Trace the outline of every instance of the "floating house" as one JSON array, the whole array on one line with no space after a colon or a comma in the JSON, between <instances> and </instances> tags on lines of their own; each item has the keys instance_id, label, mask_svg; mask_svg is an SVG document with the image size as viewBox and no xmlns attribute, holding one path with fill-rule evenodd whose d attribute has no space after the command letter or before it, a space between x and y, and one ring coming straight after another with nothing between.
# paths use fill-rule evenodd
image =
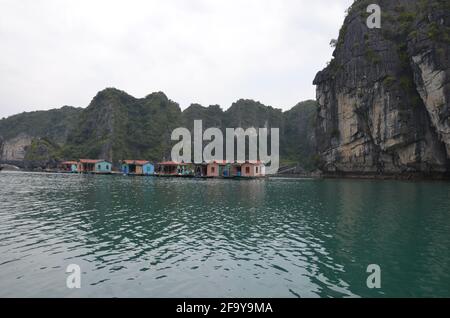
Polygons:
<instances>
[{"instance_id":1,"label":"floating house","mask_svg":"<svg viewBox=\"0 0 450 318\"><path fill-rule=\"evenodd\" d=\"M168 161L159 163L158 175L163 176L189 176L213 178L256 178L265 176L265 165L260 161L230 162L228 161L212 161L207 163L195 164L182 163L171 161Z\"/></svg>"},{"instance_id":2,"label":"floating house","mask_svg":"<svg viewBox=\"0 0 450 318\"><path fill-rule=\"evenodd\" d=\"M265 164L260 161L245 161L247 162L241 164L240 168L241 172L241 177L251 177L249 178L257 177L261 177L265 176Z\"/></svg>"},{"instance_id":3,"label":"floating house","mask_svg":"<svg viewBox=\"0 0 450 318\"><path fill-rule=\"evenodd\" d=\"M264 164L260 161L247 161L239 163L239 162L218 161L214 161L207 164L207 176L210 177L235 178L235 177L252 178L261 177L265 176L265 168Z\"/></svg>"},{"instance_id":4,"label":"floating house","mask_svg":"<svg viewBox=\"0 0 450 318\"><path fill-rule=\"evenodd\" d=\"M204 162L204 163L199 164L195 164L194 167L194 176L198 178L200 178L198 177L204 178L208 176L208 168L207 170L208 164Z\"/></svg>"},{"instance_id":5,"label":"floating house","mask_svg":"<svg viewBox=\"0 0 450 318\"><path fill-rule=\"evenodd\" d=\"M225 178L229 177L233 177L233 165L231 162L225 161L213 161L207 164L207 176L210 177L225 177Z\"/></svg>"},{"instance_id":6,"label":"floating house","mask_svg":"<svg viewBox=\"0 0 450 318\"><path fill-rule=\"evenodd\" d=\"M94 160L92 159L80 159L78 163L78 167L77 171L81 173L87 173L104 174L108 174L112 172L112 163L109 162L105 160L99 159Z\"/></svg>"},{"instance_id":7,"label":"floating house","mask_svg":"<svg viewBox=\"0 0 450 318\"><path fill-rule=\"evenodd\" d=\"M219 164L215 161L214 161L207 164L207 177L213 178L214 177L219 177Z\"/></svg>"},{"instance_id":8,"label":"floating house","mask_svg":"<svg viewBox=\"0 0 450 318\"><path fill-rule=\"evenodd\" d=\"M180 163L172 161L164 161L166 162L162 162L158 163L158 175L161 176L174 176L178 175L178 172Z\"/></svg>"},{"instance_id":9,"label":"floating house","mask_svg":"<svg viewBox=\"0 0 450 318\"><path fill-rule=\"evenodd\" d=\"M66 162L62 162L60 166L61 167L61 171L63 172L76 173L78 170L78 162L76 161L64 161Z\"/></svg>"},{"instance_id":10,"label":"floating house","mask_svg":"<svg viewBox=\"0 0 450 318\"><path fill-rule=\"evenodd\" d=\"M193 177L195 174L195 165L191 163L183 163L178 166L178 173L180 176L187 177Z\"/></svg>"},{"instance_id":11,"label":"floating house","mask_svg":"<svg viewBox=\"0 0 450 318\"><path fill-rule=\"evenodd\" d=\"M190 163L177 162L171 161L166 161L164 162L158 163L159 168L157 174L160 176L172 176L189 177L193 177L195 173L195 165Z\"/></svg>"},{"instance_id":12,"label":"floating house","mask_svg":"<svg viewBox=\"0 0 450 318\"><path fill-rule=\"evenodd\" d=\"M140 160L123 160L121 163L121 172L125 174L134 175L153 175L155 172L154 165L149 162L150 161Z\"/></svg>"}]
</instances>

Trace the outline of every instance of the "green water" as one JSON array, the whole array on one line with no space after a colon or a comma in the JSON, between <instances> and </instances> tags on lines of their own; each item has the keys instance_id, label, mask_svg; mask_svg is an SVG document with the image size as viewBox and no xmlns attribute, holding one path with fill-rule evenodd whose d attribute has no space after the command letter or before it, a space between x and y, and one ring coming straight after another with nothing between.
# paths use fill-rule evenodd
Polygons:
<instances>
[{"instance_id":1,"label":"green water","mask_svg":"<svg viewBox=\"0 0 450 318\"><path fill-rule=\"evenodd\" d=\"M1 172L0 180L0 297L348 297L450 297L450 183L438 182L364 181L350 180L206 180L108 176L90 176ZM65 268L70 264L78 264L82 271L80 289L67 289ZM368 264L378 264L381 268L381 289L369 289L366 284Z\"/></svg>"}]
</instances>

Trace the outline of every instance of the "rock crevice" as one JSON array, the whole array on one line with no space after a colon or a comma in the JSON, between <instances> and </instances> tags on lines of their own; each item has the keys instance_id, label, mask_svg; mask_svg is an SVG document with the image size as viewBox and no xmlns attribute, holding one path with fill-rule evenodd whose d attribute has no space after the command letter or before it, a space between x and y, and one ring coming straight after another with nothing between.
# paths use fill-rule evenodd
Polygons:
<instances>
[{"instance_id":1,"label":"rock crevice","mask_svg":"<svg viewBox=\"0 0 450 318\"><path fill-rule=\"evenodd\" d=\"M356 1L349 11L342 28L332 60L326 68L317 74L314 83L317 87L318 113L316 129L317 148L321 161L321 167L327 174L395 174L418 173L448 173L450 169L450 122L449 111L450 87L449 83L450 75L449 65L450 47L450 13L448 1L429 1L383 0L378 2L382 10L382 29L369 29L366 25L366 8L369 1Z\"/></svg>"}]
</instances>

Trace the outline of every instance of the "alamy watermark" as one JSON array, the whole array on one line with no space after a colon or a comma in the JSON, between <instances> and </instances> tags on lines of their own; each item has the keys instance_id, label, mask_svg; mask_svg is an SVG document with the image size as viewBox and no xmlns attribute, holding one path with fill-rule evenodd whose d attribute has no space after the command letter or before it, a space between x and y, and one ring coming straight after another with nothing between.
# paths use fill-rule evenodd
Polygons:
<instances>
[{"instance_id":1,"label":"alamy watermark","mask_svg":"<svg viewBox=\"0 0 450 318\"><path fill-rule=\"evenodd\" d=\"M381 28L381 9L379 5L375 4L370 4L367 8L367 13L371 13L370 14L366 21L367 27L370 29L379 28L377 29Z\"/></svg>"},{"instance_id":2,"label":"alamy watermark","mask_svg":"<svg viewBox=\"0 0 450 318\"><path fill-rule=\"evenodd\" d=\"M67 266L66 271L69 275L66 279L66 284L67 288L72 289L80 289L81 287L81 269L79 265L75 264L71 264Z\"/></svg>"},{"instance_id":3,"label":"alamy watermark","mask_svg":"<svg viewBox=\"0 0 450 318\"><path fill-rule=\"evenodd\" d=\"M69 274L66 280L66 287L70 289L81 289L81 269L79 265L75 264L69 264L66 269L66 273ZM367 278L366 282L367 288L372 289L381 289L381 267L376 264L370 264L367 268L366 272L370 274Z\"/></svg>"},{"instance_id":4,"label":"alamy watermark","mask_svg":"<svg viewBox=\"0 0 450 318\"><path fill-rule=\"evenodd\" d=\"M268 153L269 147L268 143L269 131L267 128L249 128L245 130L242 128L226 128L225 148L224 145L224 137L222 131L218 128L208 128L203 133L203 125L202 120L194 120L193 141L192 140L191 132L186 128L180 127L173 130L171 137L172 141L179 141L172 149L171 154L172 160L176 162L193 163L200 164L204 162L220 161L235 162L245 162L247 158L250 162L259 160L266 165L266 174L273 174L277 172L279 167L279 128L270 128L270 156ZM248 139L248 158L246 150L247 137ZM203 141L209 142L203 149ZM226 152L226 156L224 158L224 148Z\"/></svg>"},{"instance_id":5,"label":"alamy watermark","mask_svg":"<svg viewBox=\"0 0 450 318\"><path fill-rule=\"evenodd\" d=\"M370 273L366 281L366 284L369 289L380 289L381 287L381 268L379 265L375 264L370 264L367 268L367 273Z\"/></svg>"}]
</instances>

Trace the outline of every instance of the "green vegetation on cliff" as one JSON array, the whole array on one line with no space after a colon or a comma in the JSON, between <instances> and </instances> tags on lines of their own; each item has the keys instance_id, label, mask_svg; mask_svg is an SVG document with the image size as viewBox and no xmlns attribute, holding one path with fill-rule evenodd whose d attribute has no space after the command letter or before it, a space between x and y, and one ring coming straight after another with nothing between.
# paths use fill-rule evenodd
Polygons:
<instances>
[{"instance_id":1,"label":"green vegetation on cliff","mask_svg":"<svg viewBox=\"0 0 450 318\"><path fill-rule=\"evenodd\" d=\"M45 138L37 138L33 139L31 145L27 149L25 157L26 161L38 163L36 164L45 166L49 162L62 160L61 147L57 144L52 141Z\"/></svg>"},{"instance_id":2,"label":"green vegetation on cliff","mask_svg":"<svg viewBox=\"0 0 450 318\"><path fill-rule=\"evenodd\" d=\"M117 89L109 88L97 94L89 106L82 114L76 127L69 135L64 154L66 158L78 158L82 157L101 158L116 161L126 158L143 158L153 160L158 160L171 154L170 134L173 129L181 125L181 111L176 103L172 102L162 93L153 93L142 99L137 99Z\"/></svg>"},{"instance_id":3,"label":"green vegetation on cliff","mask_svg":"<svg viewBox=\"0 0 450 318\"><path fill-rule=\"evenodd\" d=\"M32 143L26 150L25 160L35 162L78 159L79 158L103 158L117 163L121 159L129 158L146 159L154 161L170 159L170 152L175 142L171 141L171 132L178 127L186 127L192 131L194 120L203 120L203 128L218 127L225 133L225 128L249 127L262 128L280 128L280 152L283 162L298 163L310 168L314 151L313 142L313 126L316 104L313 100L301 103L289 111L285 112L252 100L239 100L224 112L218 104L207 107L195 104L182 111L177 103L172 101L162 92L153 93L143 98L139 99L114 88L107 88L96 95L86 109L66 107L56 110L20 114L0 121L0 139L7 140L24 133L33 138Z\"/></svg>"},{"instance_id":4,"label":"green vegetation on cliff","mask_svg":"<svg viewBox=\"0 0 450 318\"><path fill-rule=\"evenodd\" d=\"M284 161L290 161L299 163L304 168L308 170L314 169L317 162L317 157L315 153L315 137L314 133L317 113L317 101L309 100L298 104L288 111L283 113L283 126L280 149L281 159Z\"/></svg>"},{"instance_id":5,"label":"green vegetation on cliff","mask_svg":"<svg viewBox=\"0 0 450 318\"><path fill-rule=\"evenodd\" d=\"M54 109L47 111L37 111L19 114L6 118L0 119L0 137L6 140L17 136L20 134L25 134L29 136L33 136L46 137L58 143L64 143L68 134L74 127L79 115L82 113L82 108L76 108L68 106L65 106L59 109Z\"/></svg>"}]
</instances>

